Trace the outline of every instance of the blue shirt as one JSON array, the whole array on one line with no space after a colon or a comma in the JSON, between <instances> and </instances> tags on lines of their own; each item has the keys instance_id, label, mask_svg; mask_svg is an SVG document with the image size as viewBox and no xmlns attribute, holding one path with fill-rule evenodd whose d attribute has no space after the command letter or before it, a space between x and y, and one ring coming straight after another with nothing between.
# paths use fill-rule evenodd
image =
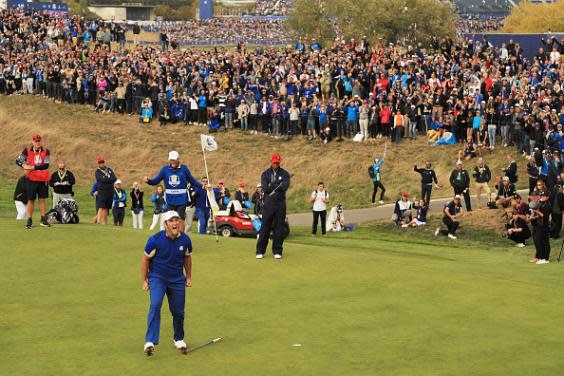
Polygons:
<instances>
[{"instance_id":1,"label":"blue shirt","mask_svg":"<svg viewBox=\"0 0 564 376\"><path fill-rule=\"evenodd\" d=\"M180 236L175 239L172 239L166 236L166 231L163 230L150 237L145 247L144 252L146 256L150 258L149 273L149 277L156 277L171 282L176 282L184 279L184 259L192 254L192 244L190 238L184 233L180 233Z\"/></svg>"},{"instance_id":2,"label":"blue shirt","mask_svg":"<svg viewBox=\"0 0 564 376\"><path fill-rule=\"evenodd\" d=\"M190 183L197 188L203 186L192 176L190 171L185 165L181 165L177 168L174 168L169 164L162 168L156 176L148 181L148 185L157 185L159 182L164 181L166 198L167 204L175 206L184 205L188 202L187 189L188 183Z\"/></svg>"}]
</instances>

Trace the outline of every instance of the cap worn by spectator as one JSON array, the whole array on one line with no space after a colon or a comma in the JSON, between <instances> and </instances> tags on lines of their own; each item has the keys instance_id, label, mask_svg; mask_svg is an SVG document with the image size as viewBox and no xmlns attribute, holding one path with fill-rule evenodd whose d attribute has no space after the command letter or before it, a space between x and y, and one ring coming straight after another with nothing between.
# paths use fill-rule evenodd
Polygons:
<instances>
[{"instance_id":1,"label":"cap worn by spectator","mask_svg":"<svg viewBox=\"0 0 564 376\"><path fill-rule=\"evenodd\" d=\"M505 181L509 181L510 180L508 176L503 176L502 180Z\"/></svg>"},{"instance_id":2,"label":"cap worn by spectator","mask_svg":"<svg viewBox=\"0 0 564 376\"><path fill-rule=\"evenodd\" d=\"M118 185L122 184L122 180L121 179L117 179L114 184L114 185Z\"/></svg>"},{"instance_id":3,"label":"cap worn by spectator","mask_svg":"<svg viewBox=\"0 0 564 376\"><path fill-rule=\"evenodd\" d=\"M32 140L36 142L40 142L42 138L41 137L39 134L35 134L32 136Z\"/></svg>"},{"instance_id":4,"label":"cap worn by spectator","mask_svg":"<svg viewBox=\"0 0 564 376\"><path fill-rule=\"evenodd\" d=\"M105 162L105 158L102 156L98 156L97 158L97 162L99 163L103 163Z\"/></svg>"},{"instance_id":5,"label":"cap worn by spectator","mask_svg":"<svg viewBox=\"0 0 564 376\"><path fill-rule=\"evenodd\" d=\"M240 182L239 185L239 187L245 187L245 186L244 182Z\"/></svg>"}]
</instances>

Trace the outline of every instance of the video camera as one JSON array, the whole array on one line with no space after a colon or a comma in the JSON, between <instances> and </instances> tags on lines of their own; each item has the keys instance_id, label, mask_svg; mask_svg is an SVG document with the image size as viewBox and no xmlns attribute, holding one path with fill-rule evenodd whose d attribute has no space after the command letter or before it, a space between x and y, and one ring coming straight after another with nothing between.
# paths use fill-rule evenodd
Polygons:
<instances>
[{"instance_id":1,"label":"video camera","mask_svg":"<svg viewBox=\"0 0 564 376\"><path fill-rule=\"evenodd\" d=\"M24 156L20 155L16 158L15 162L17 166L18 165L19 167L23 167L24 162L25 164L26 158Z\"/></svg>"}]
</instances>

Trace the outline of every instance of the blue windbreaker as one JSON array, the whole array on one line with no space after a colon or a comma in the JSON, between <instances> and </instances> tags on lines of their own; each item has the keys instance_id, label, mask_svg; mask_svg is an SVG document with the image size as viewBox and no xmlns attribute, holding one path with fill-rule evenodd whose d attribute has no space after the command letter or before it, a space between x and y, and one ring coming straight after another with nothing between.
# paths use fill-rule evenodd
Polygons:
<instances>
[{"instance_id":1,"label":"blue windbreaker","mask_svg":"<svg viewBox=\"0 0 564 376\"><path fill-rule=\"evenodd\" d=\"M172 168L168 163L160 170L156 176L148 181L148 185L156 185L163 181L165 186L166 202L170 205L178 206L186 204L188 199L187 194L187 188L189 183L198 188L202 187L202 183L198 182L192 175L186 165L181 165L177 168Z\"/></svg>"}]
</instances>

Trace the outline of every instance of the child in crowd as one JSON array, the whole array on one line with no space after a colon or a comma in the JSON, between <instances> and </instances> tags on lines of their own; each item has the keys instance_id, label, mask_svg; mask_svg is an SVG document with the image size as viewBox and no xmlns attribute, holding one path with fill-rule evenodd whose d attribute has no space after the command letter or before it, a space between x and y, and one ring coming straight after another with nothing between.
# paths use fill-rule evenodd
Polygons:
<instances>
[{"instance_id":1,"label":"child in crowd","mask_svg":"<svg viewBox=\"0 0 564 376\"><path fill-rule=\"evenodd\" d=\"M114 226L123 226L123 222L124 218L125 208L127 205L127 198L125 190L122 189L122 181L119 179L117 179L114 184L114 196L112 209L112 213L114 220Z\"/></svg>"},{"instance_id":2,"label":"child in crowd","mask_svg":"<svg viewBox=\"0 0 564 376\"><path fill-rule=\"evenodd\" d=\"M157 186L155 194L153 194L151 200L154 205L154 213L152 223L150 227L151 232L159 223L160 227L160 231L164 230L164 224L162 219L162 215L167 209L166 197L162 186Z\"/></svg>"}]
</instances>

